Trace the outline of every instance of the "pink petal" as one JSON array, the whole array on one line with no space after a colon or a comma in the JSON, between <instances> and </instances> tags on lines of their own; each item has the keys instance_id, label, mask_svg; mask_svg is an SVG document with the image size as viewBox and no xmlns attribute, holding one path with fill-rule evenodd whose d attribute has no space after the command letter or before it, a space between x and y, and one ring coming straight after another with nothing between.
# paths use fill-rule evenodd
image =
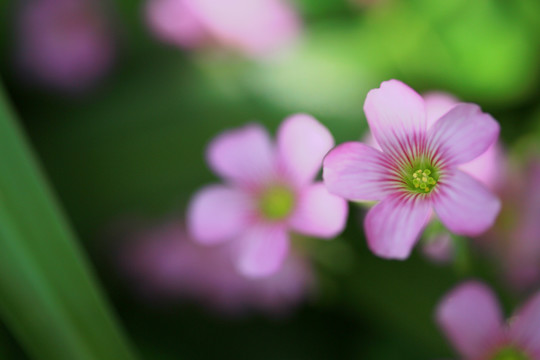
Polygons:
<instances>
[{"instance_id":1,"label":"pink petal","mask_svg":"<svg viewBox=\"0 0 540 360\"><path fill-rule=\"evenodd\" d=\"M498 198L481 184L470 176L458 170L454 171L456 172L443 174L436 189L436 193L433 195L434 207L436 213L444 225L453 232L460 235L475 236L479 235L490 228L495 221L501 207L501 204Z\"/></svg>"},{"instance_id":2,"label":"pink petal","mask_svg":"<svg viewBox=\"0 0 540 360\"><path fill-rule=\"evenodd\" d=\"M334 140L331 134L324 126L311 116L302 114L298 114L287 118L281 125L278 131L277 138L277 142L280 162L284 169L283 169L296 183L305 184L312 181L321 168L323 159L326 154L334 145Z\"/></svg>"},{"instance_id":3,"label":"pink petal","mask_svg":"<svg viewBox=\"0 0 540 360\"><path fill-rule=\"evenodd\" d=\"M257 185L266 180L273 174L274 168L274 149L270 138L266 130L261 126L257 124L250 124L241 128L224 132L213 140L208 147L207 158L210 165L215 172L227 179L239 184L250 186Z\"/></svg>"},{"instance_id":4,"label":"pink petal","mask_svg":"<svg viewBox=\"0 0 540 360\"><path fill-rule=\"evenodd\" d=\"M319 182L312 185L304 190L301 194L297 208L290 221L292 228L302 234L326 238L330 238L334 237L343 231L346 222L348 210L347 202L343 199L329 193L324 184Z\"/></svg>"},{"instance_id":5,"label":"pink petal","mask_svg":"<svg viewBox=\"0 0 540 360\"><path fill-rule=\"evenodd\" d=\"M325 158L323 162L323 176L324 182L329 191L332 193L350 200L359 201L363 200L370 201L382 199L388 195L394 185L391 180L391 168L390 161L385 154L361 143L355 142L349 142L340 145L333 149Z\"/></svg>"},{"instance_id":6,"label":"pink petal","mask_svg":"<svg viewBox=\"0 0 540 360\"><path fill-rule=\"evenodd\" d=\"M514 342L522 347L535 359L540 358L540 293L536 293L516 314L515 319L511 320L511 337Z\"/></svg>"},{"instance_id":7,"label":"pink petal","mask_svg":"<svg viewBox=\"0 0 540 360\"><path fill-rule=\"evenodd\" d=\"M488 114L482 112L479 106L472 104L458 104L450 111L434 124L428 133L428 146L434 155L435 161L443 161L445 164L454 166L465 163L474 159L483 153L497 140L500 128L498 123Z\"/></svg>"},{"instance_id":8,"label":"pink petal","mask_svg":"<svg viewBox=\"0 0 540 360\"><path fill-rule=\"evenodd\" d=\"M398 259L404 259L408 257L421 232L430 219L431 211L431 205L428 200L418 197L408 197L402 194L395 194L388 197L373 207L368 213L365 219L365 228L368 244L371 250L380 257Z\"/></svg>"},{"instance_id":9,"label":"pink petal","mask_svg":"<svg viewBox=\"0 0 540 360\"><path fill-rule=\"evenodd\" d=\"M484 285L478 282L470 281L459 286L444 297L438 306L436 312L437 322L453 345L465 359L480 359L492 350L503 337L502 316L499 306L492 292Z\"/></svg>"},{"instance_id":10,"label":"pink petal","mask_svg":"<svg viewBox=\"0 0 540 360\"><path fill-rule=\"evenodd\" d=\"M401 159L405 156L414 156L422 152L425 144L425 136L427 127L424 101L421 96L409 87L398 80L391 80L382 83L379 89L371 90L368 94L364 105L364 109L372 134L384 152L396 159Z\"/></svg>"},{"instance_id":11,"label":"pink petal","mask_svg":"<svg viewBox=\"0 0 540 360\"><path fill-rule=\"evenodd\" d=\"M449 94L441 92L431 92L425 94L422 96L424 100L425 104L427 124L428 129L432 127L439 119L455 106L459 102L457 98Z\"/></svg>"},{"instance_id":12,"label":"pink petal","mask_svg":"<svg viewBox=\"0 0 540 360\"><path fill-rule=\"evenodd\" d=\"M254 208L254 204L251 198L245 193L236 189L221 185L214 185L201 189L193 198L189 206L187 220L189 230L193 238L199 242L205 244L213 244L223 242L231 239L241 233L243 229L247 226Z\"/></svg>"},{"instance_id":13,"label":"pink petal","mask_svg":"<svg viewBox=\"0 0 540 360\"><path fill-rule=\"evenodd\" d=\"M277 272L280 268L288 252L289 246L289 238L284 226L269 224L259 224L252 227L244 234L239 238L236 244L237 254L237 267L242 274L248 277L259 278L269 276Z\"/></svg>"}]
</instances>

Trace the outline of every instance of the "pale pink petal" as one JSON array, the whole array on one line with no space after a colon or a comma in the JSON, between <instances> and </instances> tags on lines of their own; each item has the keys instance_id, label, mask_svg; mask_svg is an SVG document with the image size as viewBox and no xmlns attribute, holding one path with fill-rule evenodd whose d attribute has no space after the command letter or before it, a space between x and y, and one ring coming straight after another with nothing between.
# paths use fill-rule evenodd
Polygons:
<instances>
[{"instance_id":1,"label":"pale pink petal","mask_svg":"<svg viewBox=\"0 0 540 360\"><path fill-rule=\"evenodd\" d=\"M252 217L254 206L253 200L245 193L236 189L221 185L213 185L202 189L192 198L188 211L187 221L190 233L192 237L201 243L210 244L218 243L230 240L241 233L248 224Z\"/></svg>"},{"instance_id":2,"label":"pale pink petal","mask_svg":"<svg viewBox=\"0 0 540 360\"><path fill-rule=\"evenodd\" d=\"M257 124L250 124L241 128L227 131L218 136L209 144L207 154L208 162L214 171L225 178L236 183L250 186L257 185L267 180L273 175L274 169L274 148L268 133L263 127Z\"/></svg>"},{"instance_id":3,"label":"pale pink petal","mask_svg":"<svg viewBox=\"0 0 540 360\"><path fill-rule=\"evenodd\" d=\"M396 159L401 159L406 156L416 156L424 150L427 127L424 102L421 96L409 87L398 80L390 80L382 83L379 89L371 90L368 94L364 105L364 109L372 134L384 152Z\"/></svg>"},{"instance_id":4,"label":"pale pink petal","mask_svg":"<svg viewBox=\"0 0 540 360\"><path fill-rule=\"evenodd\" d=\"M322 166L322 162L325 155L334 145L334 140L329 130L311 116L303 114L298 114L287 118L281 125L277 134L277 143L280 163L289 177L297 183L302 185L312 181Z\"/></svg>"},{"instance_id":5,"label":"pale pink petal","mask_svg":"<svg viewBox=\"0 0 540 360\"><path fill-rule=\"evenodd\" d=\"M249 55L256 56L264 55L277 50L295 37L299 31L299 20L289 3L283 0L231 0L227 1L205 0L184 0L216 40L223 45L243 51Z\"/></svg>"},{"instance_id":6,"label":"pale pink petal","mask_svg":"<svg viewBox=\"0 0 540 360\"><path fill-rule=\"evenodd\" d=\"M365 228L368 244L371 250L380 257L396 259L404 259L408 257L413 247L417 241L421 232L430 219L431 211L431 203L426 199L418 197L407 196L403 194L395 194L388 197L373 207L368 213L365 219Z\"/></svg>"},{"instance_id":7,"label":"pale pink petal","mask_svg":"<svg viewBox=\"0 0 540 360\"><path fill-rule=\"evenodd\" d=\"M395 184L392 180L392 168L389 159L385 154L366 145L356 142L348 142L340 145L330 151L323 161L323 176L324 182L329 191L332 193L350 200L359 201L364 200L369 201L382 199L390 193Z\"/></svg>"},{"instance_id":8,"label":"pale pink petal","mask_svg":"<svg viewBox=\"0 0 540 360\"><path fill-rule=\"evenodd\" d=\"M289 239L285 227L281 225L269 224L259 224L253 226L244 233L236 242L237 262L237 267L242 274L248 277L258 278L269 276L277 272L280 268L288 252L289 246Z\"/></svg>"},{"instance_id":9,"label":"pale pink petal","mask_svg":"<svg viewBox=\"0 0 540 360\"><path fill-rule=\"evenodd\" d=\"M540 358L540 293L537 293L517 312L515 318L511 320L511 337L513 341L527 351L529 355L536 359Z\"/></svg>"},{"instance_id":10,"label":"pale pink petal","mask_svg":"<svg viewBox=\"0 0 540 360\"><path fill-rule=\"evenodd\" d=\"M343 231L346 222L348 210L347 202L343 199L329 193L323 183L316 183L304 189L300 196L298 204L296 209L290 220L290 223L294 230L302 234L315 236L325 238L330 238L334 237Z\"/></svg>"},{"instance_id":11,"label":"pale pink petal","mask_svg":"<svg viewBox=\"0 0 540 360\"><path fill-rule=\"evenodd\" d=\"M460 235L475 236L479 235L490 228L495 221L501 207L501 203L497 197L476 180L461 171L457 170L452 173L445 173L440 179L433 197L433 203L435 211L444 225L453 232Z\"/></svg>"},{"instance_id":12,"label":"pale pink petal","mask_svg":"<svg viewBox=\"0 0 540 360\"><path fill-rule=\"evenodd\" d=\"M434 162L442 162L449 166L453 166L463 164L474 159L486 151L497 139L499 134L500 126L489 114L483 113L478 105L470 104L459 104L454 107L439 120L435 123L428 133L428 146L432 154Z\"/></svg>"},{"instance_id":13,"label":"pale pink petal","mask_svg":"<svg viewBox=\"0 0 540 360\"><path fill-rule=\"evenodd\" d=\"M436 311L437 322L453 345L465 359L480 359L494 348L503 337L503 318L498 304L492 292L485 285L471 280L459 286L446 295L439 304Z\"/></svg>"},{"instance_id":14,"label":"pale pink petal","mask_svg":"<svg viewBox=\"0 0 540 360\"><path fill-rule=\"evenodd\" d=\"M446 93L436 92L430 92L422 95L425 105L427 129L428 129L438 120L458 103L458 99ZM380 151L379 145L368 130L362 141L362 142Z\"/></svg>"},{"instance_id":15,"label":"pale pink petal","mask_svg":"<svg viewBox=\"0 0 540 360\"><path fill-rule=\"evenodd\" d=\"M428 129L432 127L435 123L438 120L450 110L459 102L457 98L449 94L441 92L432 92L424 94L423 97L425 103L427 126Z\"/></svg>"}]
</instances>

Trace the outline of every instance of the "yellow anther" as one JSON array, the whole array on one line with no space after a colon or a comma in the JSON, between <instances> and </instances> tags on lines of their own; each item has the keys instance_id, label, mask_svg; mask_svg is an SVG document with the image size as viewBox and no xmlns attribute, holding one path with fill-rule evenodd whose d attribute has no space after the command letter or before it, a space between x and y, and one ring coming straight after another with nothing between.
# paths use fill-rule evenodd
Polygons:
<instances>
[{"instance_id":1,"label":"yellow anther","mask_svg":"<svg viewBox=\"0 0 540 360\"><path fill-rule=\"evenodd\" d=\"M418 169L412 173L412 179L411 187L421 190L427 193L433 190L433 186L436 185L437 181L434 177L430 176L432 174L432 170L428 169Z\"/></svg>"}]
</instances>

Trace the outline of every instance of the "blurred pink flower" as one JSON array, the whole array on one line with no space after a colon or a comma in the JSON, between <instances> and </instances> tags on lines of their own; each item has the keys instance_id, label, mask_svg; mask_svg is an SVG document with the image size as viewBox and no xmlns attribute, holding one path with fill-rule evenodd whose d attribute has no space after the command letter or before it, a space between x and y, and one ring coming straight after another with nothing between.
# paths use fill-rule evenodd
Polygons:
<instances>
[{"instance_id":1,"label":"blurred pink flower","mask_svg":"<svg viewBox=\"0 0 540 360\"><path fill-rule=\"evenodd\" d=\"M512 165L516 168L507 171L504 181L504 185L500 187L500 194L503 204L501 215L492 230L483 235L479 240L479 245L489 252L497 259L497 263L501 265L507 281L514 289L525 290L540 284L540 162L540 158L534 157L528 161L527 166Z\"/></svg>"},{"instance_id":2,"label":"blurred pink flower","mask_svg":"<svg viewBox=\"0 0 540 360\"><path fill-rule=\"evenodd\" d=\"M297 36L300 27L298 18L291 6L282 0L232 0L228 1L212 0L150 0L147 4L146 15L149 25L155 34L164 41L183 47L189 48L200 47L211 42L218 43L223 47L237 50L251 56L259 56L266 55L277 50Z\"/></svg>"},{"instance_id":3,"label":"blurred pink flower","mask_svg":"<svg viewBox=\"0 0 540 360\"><path fill-rule=\"evenodd\" d=\"M448 232L445 233L443 232L427 238L425 242L422 246L422 251L425 256L432 261L436 263L443 264L450 263L453 259L455 254L455 250L453 244L451 236Z\"/></svg>"},{"instance_id":4,"label":"blurred pink flower","mask_svg":"<svg viewBox=\"0 0 540 360\"><path fill-rule=\"evenodd\" d=\"M63 90L84 90L100 79L112 64L114 55L114 48L110 29L104 16L101 12L97 2L84 0L42 0L24 2L19 15L17 45L17 58L20 66L26 76L33 77L47 85L54 86Z\"/></svg>"},{"instance_id":5,"label":"blurred pink flower","mask_svg":"<svg viewBox=\"0 0 540 360\"><path fill-rule=\"evenodd\" d=\"M382 151L358 142L349 142L338 146L325 157L323 173L324 182L330 192L353 201L381 201L368 212L365 221L365 229L369 247L378 256L403 260L408 257L421 232L429 221L434 208L441 222L451 231L457 234L471 236L478 235L491 227L500 209L500 202L487 188L457 167L476 158L487 150L498 138L499 126L490 115L481 112L478 106L471 104L458 104L428 128L425 100L413 90L401 82L392 80L382 83L380 88L369 91L364 107L370 128Z\"/></svg>"},{"instance_id":6,"label":"blurred pink flower","mask_svg":"<svg viewBox=\"0 0 540 360\"><path fill-rule=\"evenodd\" d=\"M120 253L122 270L133 281L139 292L151 299L180 299L193 302L229 314L239 314L255 310L277 315L287 312L304 301L313 289L314 281L310 266L295 253L290 253L280 270L271 276L263 279L249 279L238 273L231 259L231 245L227 244L211 247L199 245L188 238L183 226L179 223L170 222L135 234L129 241L124 243Z\"/></svg>"},{"instance_id":7,"label":"blurred pink flower","mask_svg":"<svg viewBox=\"0 0 540 360\"><path fill-rule=\"evenodd\" d=\"M471 281L462 284L445 296L438 306L436 313L438 323L454 347L465 360L500 360L504 359L527 360L535 360L540 359L540 292L532 298L505 323L500 308L491 290L481 283Z\"/></svg>"},{"instance_id":8,"label":"blurred pink flower","mask_svg":"<svg viewBox=\"0 0 540 360\"><path fill-rule=\"evenodd\" d=\"M209 186L201 190L193 197L188 214L188 225L193 238L202 244L209 245L232 241L235 249L236 264L240 272L249 277L268 276L278 271L289 250L289 229L305 235L326 238L333 238L343 230L348 212L347 203L342 199L329 193L321 182L314 182L324 156L334 143L333 137L327 129L311 116L299 114L289 117L281 124L277 134L277 145L272 142L266 130L259 125L251 124L239 129L228 131L215 138L208 147L207 160L212 169L226 180L226 184Z\"/></svg>"}]
</instances>

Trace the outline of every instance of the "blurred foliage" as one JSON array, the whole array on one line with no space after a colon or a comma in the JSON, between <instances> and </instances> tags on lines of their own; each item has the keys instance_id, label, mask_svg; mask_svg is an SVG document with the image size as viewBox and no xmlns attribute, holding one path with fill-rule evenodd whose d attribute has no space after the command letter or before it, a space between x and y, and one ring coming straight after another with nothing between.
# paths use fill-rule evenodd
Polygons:
<instances>
[{"instance_id":1,"label":"blurred foliage","mask_svg":"<svg viewBox=\"0 0 540 360\"><path fill-rule=\"evenodd\" d=\"M367 249L361 226L362 211L353 207L347 231L336 241L312 247L320 279L320 295L289 319L270 320L260 317L227 321L184 304L158 310L134 299L127 283L118 276L112 254L116 246L103 236L118 218L133 214L159 219L174 211L182 213L191 195L199 186L216 180L203 160L207 141L222 130L258 120L273 131L284 117L294 112L312 113L332 131L338 142L358 139L367 128L362 108L366 92L388 78L399 78L419 91L446 90L466 101L477 102L502 123L504 145L512 149L525 134L540 141L539 58L540 3L535 0L486 0L480 1L382 0L358 7L351 1L313 0L294 1L305 19L305 33L298 45L281 58L257 63L236 57L220 57L207 52L188 53L157 42L149 33L142 19L142 2L117 0L111 7L116 18L120 56L113 72L98 89L78 97L46 91L21 82L10 58L13 42L10 17L16 7L6 1L0 5L1 75L40 159L132 338L146 359L201 359L222 356L251 359L428 359L449 357L452 353L433 321L433 310L440 297L452 286L466 277L480 277L494 285L509 310L520 301L503 287L483 255L470 251L468 272L457 272L450 266L435 266L416 254L404 263L375 258ZM346 251L349 267L334 268Z\"/></svg>"}]
</instances>

